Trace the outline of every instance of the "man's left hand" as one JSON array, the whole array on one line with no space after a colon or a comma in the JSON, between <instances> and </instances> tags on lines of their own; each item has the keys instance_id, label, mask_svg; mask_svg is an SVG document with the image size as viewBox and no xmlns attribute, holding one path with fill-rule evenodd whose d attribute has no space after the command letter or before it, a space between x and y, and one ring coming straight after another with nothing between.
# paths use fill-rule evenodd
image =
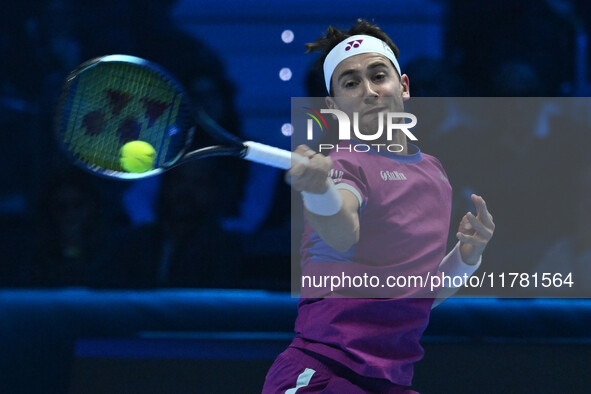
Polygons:
<instances>
[{"instance_id":1,"label":"man's left hand","mask_svg":"<svg viewBox=\"0 0 591 394\"><path fill-rule=\"evenodd\" d=\"M456 235L460 242L460 251L462 259L465 263L473 265L477 263L485 248L493 235L495 227L492 216L489 212L485 201L482 197L472 194L471 199L475 205L477 213L475 217L470 211L463 217L460 223L458 232Z\"/></svg>"}]
</instances>

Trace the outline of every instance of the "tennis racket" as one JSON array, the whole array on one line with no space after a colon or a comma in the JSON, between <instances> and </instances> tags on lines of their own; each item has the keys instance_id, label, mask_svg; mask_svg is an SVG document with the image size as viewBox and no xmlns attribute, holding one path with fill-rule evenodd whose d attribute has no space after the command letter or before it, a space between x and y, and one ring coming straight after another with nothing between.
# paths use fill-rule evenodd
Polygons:
<instances>
[{"instance_id":1,"label":"tennis racket","mask_svg":"<svg viewBox=\"0 0 591 394\"><path fill-rule=\"evenodd\" d=\"M203 111L199 111L195 119L190 119L188 98L181 84L161 66L137 57L126 55L109 55L87 61L71 72L64 83L57 110L56 121L57 139L66 155L77 165L94 173L113 178L132 180L156 175L190 160L214 156L233 156L282 169L291 169L292 160L305 163L308 159L291 152L252 141L242 141L221 127ZM125 143L137 140L146 142L154 147L156 154L154 168L142 173L127 172L120 163L120 149ZM220 144L186 152L193 140L195 121Z\"/></svg>"}]
</instances>

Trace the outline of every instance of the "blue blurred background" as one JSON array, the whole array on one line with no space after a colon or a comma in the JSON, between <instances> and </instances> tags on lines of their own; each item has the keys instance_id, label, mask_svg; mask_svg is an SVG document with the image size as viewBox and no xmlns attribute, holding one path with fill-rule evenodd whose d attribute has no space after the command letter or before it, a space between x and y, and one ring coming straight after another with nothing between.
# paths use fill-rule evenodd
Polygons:
<instances>
[{"instance_id":1,"label":"blue blurred background","mask_svg":"<svg viewBox=\"0 0 591 394\"><path fill-rule=\"evenodd\" d=\"M290 97L324 96L312 55L305 55L304 44L318 38L330 24L347 30L359 17L378 23L400 48L402 70L410 76L413 97L585 97L590 94L587 33L591 20L590 4L581 0L530 0L482 2L451 0L388 1L367 3L351 1L75 0L4 0L0 20L0 219L0 282L4 333L9 339L18 332L41 335L35 345L22 336L1 349L0 385L4 381L9 392L90 392L79 385L97 365L80 363L74 346L83 337L134 337L143 331L290 331L295 303L286 294L290 289L290 192L281 171L232 159L210 160L179 167L159 177L132 183L97 178L71 166L62 156L53 137L52 116L64 77L82 61L105 54L124 53L146 58L167 67L187 89L194 102L200 102L219 123L240 137L290 149L290 139L281 130L290 120ZM506 229L490 247L490 259L514 259L522 272L548 259L569 259L590 266L591 235L588 204L591 199L591 168L585 151L589 137L589 124L570 123L568 133L555 123L545 134L535 129L475 141L483 152L492 140L498 152L484 170L499 171L482 185L470 163L481 155L477 149L467 156L464 130L448 136L425 136L423 149L440 157L454 186L457 202L474 190L488 197L499 227ZM259 320L270 319L264 309L283 312L276 326L253 328L248 316L230 317L228 325L206 325L196 316L184 321L182 317L216 301L222 307L245 298ZM589 319L589 308L577 303L581 315L564 322L563 331L551 327L539 337L581 335L576 327ZM123 319L117 306L108 319L94 308L109 308L114 300L139 304L140 320ZM529 214L559 201L559 212L547 226L536 226L539 217ZM512 185L523 186L527 171L545 171L545 183L519 189L516 203ZM444 323L450 318L441 314L436 337L458 335ZM192 344L212 350L227 345L207 342L209 335ZM482 304L481 314L503 309L502 305ZM225 318L218 310L205 315L208 321ZM551 162L545 154L550 147L561 149ZM272 345L262 364L264 369L276 349ZM55 314L40 314L51 300ZM454 209L455 219L467 209L459 203ZM235 289L226 294L217 290L191 291L184 289ZM549 312L537 303L533 311ZM43 376L36 383L29 373ZM553 308L572 307L566 302ZM137 392L121 388L115 392ZM165 388L152 392L173 392Z\"/></svg>"},{"instance_id":2,"label":"blue blurred background","mask_svg":"<svg viewBox=\"0 0 591 394\"><path fill-rule=\"evenodd\" d=\"M488 5L455 1L395 1L379 6L361 6L352 2L234 2L153 0L99 1L7 1L2 18L0 103L2 179L0 192L1 242L6 262L0 267L0 285L10 287L35 286L83 286L113 288L194 287L223 287L288 289L290 269L283 262L289 254L289 203L291 194L280 170L230 159L204 161L176 169L160 177L133 183L99 179L73 168L60 153L53 138L52 116L64 77L82 61L105 54L124 53L147 58L168 68L185 86L194 103L200 103L219 123L238 136L289 149L290 140L282 127L290 122L290 97L324 96L312 55L304 55L304 44L318 38L330 23L347 30L359 16L374 21L390 34L401 50L400 63L410 78L413 97L528 97L585 96L589 92L587 39L588 11L585 1L500 1ZM483 136L460 129L444 135L431 132L421 136L421 148L441 159L454 186L456 203L452 224L471 206L465 197L473 191L486 197L501 226L515 231L500 231L498 245L491 244L492 254L513 242L529 245L522 257L534 266L544 253L537 243L551 243L575 227L574 195L587 180L583 149L587 136L580 124L558 126L560 115L549 114L552 131L527 129ZM556 191L527 186L520 200L506 194L512 185L523 188L524 172L539 165L550 147L564 158L549 168ZM532 217L523 212L536 212L539 192L549 201L563 201L549 232L531 228ZM487 167L474 165L488 144L495 153ZM479 183L473 178L492 171L488 181ZM195 262L217 259L217 268ZM556 145L556 139L568 140L572 146ZM531 206L522 210L522 200ZM562 173L570 174L568 183Z\"/></svg>"}]
</instances>

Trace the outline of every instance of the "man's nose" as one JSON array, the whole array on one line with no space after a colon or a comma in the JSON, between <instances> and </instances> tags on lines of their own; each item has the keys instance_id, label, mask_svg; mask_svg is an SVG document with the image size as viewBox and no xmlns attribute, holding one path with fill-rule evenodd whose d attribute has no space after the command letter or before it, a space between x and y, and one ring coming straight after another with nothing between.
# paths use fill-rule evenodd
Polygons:
<instances>
[{"instance_id":1,"label":"man's nose","mask_svg":"<svg viewBox=\"0 0 591 394\"><path fill-rule=\"evenodd\" d=\"M363 84L364 86L364 97L376 98L380 96L379 95L375 85L369 80L364 80Z\"/></svg>"}]
</instances>

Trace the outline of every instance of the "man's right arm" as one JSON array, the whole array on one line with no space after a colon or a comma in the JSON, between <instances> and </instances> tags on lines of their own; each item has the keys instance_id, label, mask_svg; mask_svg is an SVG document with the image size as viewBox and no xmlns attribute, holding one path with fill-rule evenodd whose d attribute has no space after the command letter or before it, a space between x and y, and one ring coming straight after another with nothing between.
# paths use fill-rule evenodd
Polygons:
<instances>
[{"instance_id":1,"label":"man's right arm","mask_svg":"<svg viewBox=\"0 0 591 394\"><path fill-rule=\"evenodd\" d=\"M328 190L334 187L333 181L327 177L332 165L332 160L328 157L315 152L306 146L301 144L294 152L309 158L309 162L296 164L288 173L292 187L314 198L304 202L306 216L310 225L329 246L341 252L346 251L359 241L359 202L356 196L349 190ZM324 199L328 205L333 205L337 213L331 214L324 214L315 211L314 206L318 200L322 204ZM332 211L328 206L328 212ZM339 209L337 204L341 204Z\"/></svg>"},{"instance_id":2,"label":"man's right arm","mask_svg":"<svg viewBox=\"0 0 591 394\"><path fill-rule=\"evenodd\" d=\"M336 214L329 216L318 215L311 212L307 209L305 209L306 216L310 225L328 245L340 252L345 252L358 242L359 238L359 203L354 194L347 190L339 190L343 202L341 208Z\"/></svg>"}]
</instances>

